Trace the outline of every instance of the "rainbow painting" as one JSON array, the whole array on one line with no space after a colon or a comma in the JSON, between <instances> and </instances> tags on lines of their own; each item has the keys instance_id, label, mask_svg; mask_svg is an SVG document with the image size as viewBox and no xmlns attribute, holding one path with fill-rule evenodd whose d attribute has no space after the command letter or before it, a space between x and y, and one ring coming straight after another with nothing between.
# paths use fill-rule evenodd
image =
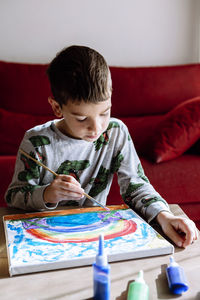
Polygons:
<instances>
[{"instance_id":1,"label":"rainbow painting","mask_svg":"<svg viewBox=\"0 0 200 300\"><path fill-rule=\"evenodd\" d=\"M131 259L135 259L141 257L160 255L172 253L174 250L173 246L167 241L133 211L125 205L119 205L117 206L110 206L110 211L106 211L98 207L66 209L64 210L21 214L4 216L4 225L6 236L9 270L11 276L20 274L51 270L55 269L75 267L92 264L97 253L99 236L102 232L104 236L104 246L110 262L115 261Z\"/></svg>"}]
</instances>

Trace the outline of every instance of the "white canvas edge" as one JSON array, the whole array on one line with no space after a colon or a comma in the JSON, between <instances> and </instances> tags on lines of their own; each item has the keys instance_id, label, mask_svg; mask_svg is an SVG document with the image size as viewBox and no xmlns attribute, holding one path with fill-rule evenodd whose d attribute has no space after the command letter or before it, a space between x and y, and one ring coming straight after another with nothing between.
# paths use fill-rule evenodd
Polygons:
<instances>
[{"instance_id":1,"label":"white canvas edge","mask_svg":"<svg viewBox=\"0 0 200 300\"><path fill-rule=\"evenodd\" d=\"M4 215L3 217L4 232L5 234L6 246L8 262L9 271L9 275L12 276L11 266L10 251L7 249L9 249L8 246L8 237L7 233L6 220L4 219Z\"/></svg>"},{"instance_id":2,"label":"white canvas edge","mask_svg":"<svg viewBox=\"0 0 200 300\"><path fill-rule=\"evenodd\" d=\"M92 257L88 257L76 259L69 261L62 261L50 263L40 264L31 265L27 266L23 266L11 267L9 268L10 276L26 274L31 273L47 271L54 270L71 268L84 266L91 265L95 262L95 258L93 255ZM108 261L110 262L114 262L134 259L147 257L151 257L156 255L158 256L170 254L174 252L174 248L173 245L169 244L169 246L163 248L146 250L138 250L133 253L118 253L110 255L108 255Z\"/></svg>"}]
</instances>

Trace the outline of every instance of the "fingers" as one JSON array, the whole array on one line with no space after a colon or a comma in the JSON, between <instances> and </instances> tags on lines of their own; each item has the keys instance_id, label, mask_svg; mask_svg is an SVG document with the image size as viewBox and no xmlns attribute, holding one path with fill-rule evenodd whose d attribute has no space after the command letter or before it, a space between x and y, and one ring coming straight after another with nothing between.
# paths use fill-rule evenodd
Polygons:
<instances>
[{"instance_id":1,"label":"fingers","mask_svg":"<svg viewBox=\"0 0 200 300\"><path fill-rule=\"evenodd\" d=\"M45 190L43 195L44 201L45 202L53 203L57 203L64 200L80 200L83 196L84 191L81 187L80 183L74 178L72 176L66 175L58 175Z\"/></svg>"},{"instance_id":2,"label":"fingers","mask_svg":"<svg viewBox=\"0 0 200 300\"><path fill-rule=\"evenodd\" d=\"M175 218L171 220L171 226L169 226L167 234L172 241L179 247L183 247L185 248L194 242L198 237L198 232L196 227L193 221L189 220L191 219L181 218L175 217Z\"/></svg>"},{"instance_id":3,"label":"fingers","mask_svg":"<svg viewBox=\"0 0 200 300\"><path fill-rule=\"evenodd\" d=\"M62 180L63 181L72 183L78 186L80 186L80 184L73 176L69 175L65 175L61 174L63 175L59 175L55 178L58 178Z\"/></svg>"},{"instance_id":4,"label":"fingers","mask_svg":"<svg viewBox=\"0 0 200 300\"><path fill-rule=\"evenodd\" d=\"M198 232L194 222L193 221L188 219L184 219L184 221L185 222L181 223L182 228L181 226L180 228L185 235L182 247L186 248L188 246L194 242L198 237Z\"/></svg>"},{"instance_id":5,"label":"fingers","mask_svg":"<svg viewBox=\"0 0 200 300\"><path fill-rule=\"evenodd\" d=\"M183 247L183 241L184 241L179 232L175 230L173 226L169 226L166 231L165 233L170 239L172 241L179 247Z\"/></svg>"},{"instance_id":6,"label":"fingers","mask_svg":"<svg viewBox=\"0 0 200 300\"><path fill-rule=\"evenodd\" d=\"M68 194L73 197L79 198L83 196L84 191L81 187L80 183L72 176L68 175L60 175L56 178L59 180L59 185L65 195L65 191L68 191Z\"/></svg>"},{"instance_id":7,"label":"fingers","mask_svg":"<svg viewBox=\"0 0 200 300\"><path fill-rule=\"evenodd\" d=\"M198 237L198 231L194 222L190 219L181 217L175 216L169 213L170 212L163 211L158 214L157 219L158 223L160 224L164 233L179 247L183 247L185 248L194 242Z\"/></svg>"}]
</instances>

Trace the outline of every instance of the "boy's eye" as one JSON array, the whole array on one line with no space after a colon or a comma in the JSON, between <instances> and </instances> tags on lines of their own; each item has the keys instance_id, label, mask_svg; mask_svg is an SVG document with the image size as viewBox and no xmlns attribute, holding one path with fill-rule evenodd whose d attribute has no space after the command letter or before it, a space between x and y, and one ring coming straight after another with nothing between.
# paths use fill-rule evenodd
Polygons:
<instances>
[{"instance_id":1,"label":"boy's eye","mask_svg":"<svg viewBox=\"0 0 200 300\"><path fill-rule=\"evenodd\" d=\"M81 119L76 119L78 122L82 122L86 120L88 118L85 118Z\"/></svg>"},{"instance_id":2,"label":"boy's eye","mask_svg":"<svg viewBox=\"0 0 200 300\"><path fill-rule=\"evenodd\" d=\"M87 117L79 117L75 119L79 122L83 122L87 120ZM108 114L109 116L110 110L109 110L104 113L100 114L101 117L106 117Z\"/></svg>"},{"instance_id":3,"label":"boy's eye","mask_svg":"<svg viewBox=\"0 0 200 300\"><path fill-rule=\"evenodd\" d=\"M103 117L105 117L109 115L110 111L110 110L100 115Z\"/></svg>"},{"instance_id":4,"label":"boy's eye","mask_svg":"<svg viewBox=\"0 0 200 300\"><path fill-rule=\"evenodd\" d=\"M109 110L108 112L101 114L101 116L107 116L109 114Z\"/></svg>"}]
</instances>

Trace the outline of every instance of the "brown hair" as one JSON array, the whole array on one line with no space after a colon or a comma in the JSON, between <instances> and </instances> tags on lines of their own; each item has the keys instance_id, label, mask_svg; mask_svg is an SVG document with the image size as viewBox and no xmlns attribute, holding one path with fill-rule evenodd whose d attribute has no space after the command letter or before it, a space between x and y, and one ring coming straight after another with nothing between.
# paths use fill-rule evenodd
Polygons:
<instances>
[{"instance_id":1,"label":"brown hair","mask_svg":"<svg viewBox=\"0 0 200 300\"><path fill-rule=\"evenodd\" d=\"M62 106L62 104L66 104L68 100L73 101L81 101L97 103L98 102L107 100L111 94L111 81L109 68L103 56L96 51L88 47L82 46L71 46L60 51L49 65L47 70L47 74L49 79L53 96L56 101Z\"/></svg>"}]
</instances>

